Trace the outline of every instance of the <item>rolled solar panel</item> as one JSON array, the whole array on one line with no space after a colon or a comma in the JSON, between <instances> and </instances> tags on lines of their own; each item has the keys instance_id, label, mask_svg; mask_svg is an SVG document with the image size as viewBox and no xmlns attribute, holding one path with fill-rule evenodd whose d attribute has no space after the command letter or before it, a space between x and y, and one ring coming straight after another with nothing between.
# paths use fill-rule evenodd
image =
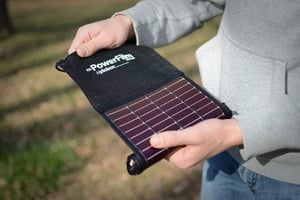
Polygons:
<instances>
[{"instance_id":1,"label":"rolled solar panel","mask_svg":"<svg viewBox=\"0 0 300 200\"><path fill-rule=\"evenodd\" d=\"M194 125L204 120L214 118L224 119L232 117L232 112L225 104L220 102L206 91L186 76L174 66L152 49L145 46L125 45L116 49L108 50L101 50L91 57L85 58L81 58L74 53L59 61L56 66L58 70L67 72L73 80L77 83L92 105L102 116L129 147L134 152L128 156L126 164L128 173L132 175L136 175L141 173L147 168L161 160L172 150L167 148L162 149L152 148L149 141L152 135L158 133L169 130L180 130Z\"/></svg>"}]
</instances>

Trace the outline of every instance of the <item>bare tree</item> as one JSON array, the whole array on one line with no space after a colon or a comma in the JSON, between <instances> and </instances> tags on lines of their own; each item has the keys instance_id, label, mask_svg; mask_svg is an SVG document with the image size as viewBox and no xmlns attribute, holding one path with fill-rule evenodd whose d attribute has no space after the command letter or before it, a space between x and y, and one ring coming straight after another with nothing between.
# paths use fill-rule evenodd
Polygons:
<instances>
[{"instance_id":1,"label":"bare tree","mask_svg":"<svg viewBox=\"0 0 300 200\"><path fill-rule=\"evenodd\" d=\"M7 0L0 0L0 35L6 36L10 35L13 31L13 28L11 20L9 14L7 4Z\"/></svg>"}]
</instances>

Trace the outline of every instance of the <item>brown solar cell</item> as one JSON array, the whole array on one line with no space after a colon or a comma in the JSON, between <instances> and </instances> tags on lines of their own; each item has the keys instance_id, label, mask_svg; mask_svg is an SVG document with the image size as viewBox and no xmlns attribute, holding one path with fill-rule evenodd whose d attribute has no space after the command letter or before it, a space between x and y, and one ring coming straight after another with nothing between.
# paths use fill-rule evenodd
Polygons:
<instances>
[{"instance_id":1,"label":"brown solar cell","mask_svg":"<svg viewBox=\"0 0 300 200\"><path fill-rule=\"evenodd\" d=\"M134 154L129 156L127 163L128 170L130 174L139 174L146 168L160 160L167 155L170 149L157 149L150 146L150 138L153 134L169 130L176 130L183 129L209 118L227 118L221 104L215 101L193 83L192 83L184 77L180 77L160 88L135 100L110 111L105 112L106 118L114 128L118 134L122 137L129 146L133 150Z\"/></svg>"}]
</instances>

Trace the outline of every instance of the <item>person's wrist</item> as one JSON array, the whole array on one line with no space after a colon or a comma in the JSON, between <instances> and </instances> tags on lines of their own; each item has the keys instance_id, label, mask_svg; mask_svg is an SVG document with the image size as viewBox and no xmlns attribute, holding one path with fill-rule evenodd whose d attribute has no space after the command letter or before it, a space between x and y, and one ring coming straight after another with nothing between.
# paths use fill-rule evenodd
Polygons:
<instances>
[{"instance_id":1,"label":"person's wrist","mask_svg":"<svg viewBox=\"0 0 300 200\"><path fill-rule=\"evenodd\" d=\"M125 31L126 29L127 35L127 39L130 39L134 37L135 35L133 26L133 22L131 18L128 16L124 14L117 14L112 17L119 22L124 28Z\"/></svg>"},{"instance_id":2,"label":"person's wrist","mask_svg":"<svg viewBox=\"0 0 300 200\"><path fill-rule=\"evenodd\" d=\"M223 128L223 132L225 135L226 141L226 145L227 143L228 148L235 146L238 146L243 144L243 136L237 119L231 118L233 119L221 120L224 121Z\"/></svg>"}]
</instances>

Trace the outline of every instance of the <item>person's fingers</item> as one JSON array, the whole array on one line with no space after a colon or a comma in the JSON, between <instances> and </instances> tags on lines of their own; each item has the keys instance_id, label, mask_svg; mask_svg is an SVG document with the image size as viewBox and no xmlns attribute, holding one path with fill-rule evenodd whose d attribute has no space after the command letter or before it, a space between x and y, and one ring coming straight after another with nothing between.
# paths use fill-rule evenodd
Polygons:
<instances>
[{"instance_id":1,"label":"person's fingers","mask_svg":"<svg viewBox=\"0 0 300 200\"><path fill-rule=\"evenodd\" d=\"M80 52L80 55L85 55L88 50L83 46L82 48L82 44L83 45L95 39L101 32L101 25L100 27L101 22L93 22L95 23L88 24L83 26L78 29L74 38L68 51L69 54L73 53L73 52L78 50L79 54ZM77 49L81 49L79 50Z\"/></svg>"},{"instance_id":2,"label":"person's fingers","mask_svg":"<svg viewBox=\"0 0 300 200\"><path fill-rule=\"evenodd\" d=\"M86 47L87 46L83 44L83 45L80 46L75 50L78 56L79 55L81 57L87 57L89 55L88 50Z\"/></svg>"},{"instance_id":3,"label":"person's fingers","mask_svg":"<svg viewBox=\"0 0 300 200\"><path fill-rule=\"evenodd\" d=\"M151 146L155 147L156 148L164 148L180 146L193 143L193 141L191 141L191 137L188 137L186 134L187 131L183 130L179 130L177 131L167 131L162 133L156 134L151 137L150 142Z\"/></svg>"},{"instance_id":4,"label":"person's fingers","mask_svg":"<svg viewBox=\"0 0 300 200\"><path fill-rule=\"evenodd\" d=\"M72 42L70 48L69 46L68 54L70 54L76 51L78 47L82 45L82 43L83 45L85 41L84 40L82 37L83 32L82 34L80 29L79 29L76 34Z\"/></svg>"},{"instance_id":5,"label":"person's fingers","mask_svg":"<svg viewBox=\"0 0 300 200\"><path fill-rule=\"evenodd\" d=\"M186 146L181 146L183 147L176 147L172 150L173 151L166 156L166 160L167 160L173 163L178 167L184 169L186 169L194 165L195 164L194 160L191 159L191 153L189 150L190 147Z\"/></svg>"},{"instance_id":6,"label":"person's fingers","mask_svg":"<svg viewBox=\"0 0 300 200\"><path fill-rule=\"evenodd\" d=\"M71 54L77 50L77 47L81 45L82 44L80 40L76 40L74 39L69 49L68 50L68 54Z\"/></svg>"},{"instance_id":7,"label":"person's fingers","mask_svg":"<svg viewBox=\"0 0 300 200\"><path fill-rule=\"evenodd\" d=\"M91 55L95 52L96 52L97 46L97 40L95 39L92 40L79 46L76 50L77 54L81 57L87 57Z\"/></svg>"},{"instance_id":8,"label":"person's fingers","mask_svg":"<svg viewBox=\"0 0 300 200\"><path fill-rule=\"evenodd\" d=\"M118 41L115 36L109 34L108 32L104 31L100 31L99 33L95 34L89 33L91 32L86 32L84 37L83 38L82 34L78 34L74 39L68 52L70 54L76 51L79 56L82 57L87 57L92 55L97 51L104 48L115 48L122 44L122 41Z\"/></svg>"},{"instance_id":9,"label":"person's fingers","mask_svg":"<svg viewBox=\"0 0 300 200\"><path fill-rule=\"evenodd\" d=\"M85 57L93 55L95 52L101 49L108 48L115 48L122 43L118 43L113 37L109 36L104 32L102 33L101 33L96 37L81 45L76 49L78 55L82 57Z\"/></svg>"}]
</instances>

